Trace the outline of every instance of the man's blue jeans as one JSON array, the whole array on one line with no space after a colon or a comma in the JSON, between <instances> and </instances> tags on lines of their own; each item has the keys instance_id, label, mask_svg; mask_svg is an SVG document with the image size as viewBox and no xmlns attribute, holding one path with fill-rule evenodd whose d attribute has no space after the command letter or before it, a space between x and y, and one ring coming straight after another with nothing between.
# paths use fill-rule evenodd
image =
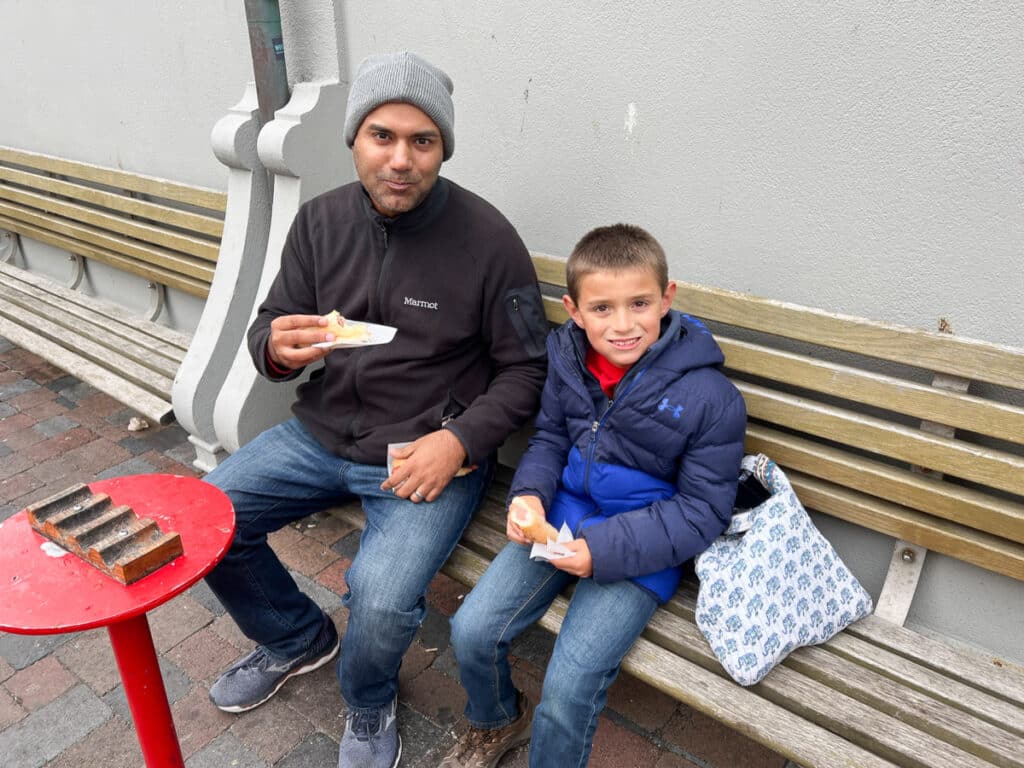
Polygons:
<instances>
[{"instance_id":1,"label":"man's blue jeans","mask_svg":"<svg viewBox=\"0 0 1024 768\"><path fill-rule=\"evenodd\" d=\"M528 547L510 542L496 557L453 618L451 638L463 686L469 695L465 713L472 726L495 729L510 724L516 715L516 690L511 679L508 655L511 640L541 617L564 587L575 581L576 586L546 671L540 703L534 717L530 753L530 766L586 766L599 716L623 658L658 606L654 595L629 580L600 585L590 578L577 579L544 562L530 561Z\"/></svg>"},{"instance_id":2,"label":"man's blue jeans","mask_svg":"<svg viewBox=\"0 0 1024 768\"><path fill-rule=\"evenodd\" d=\"M397 676L401 661L425 615L425 593L432 578L447 559L481 499L492 471L489 465L453 480L435 502L414 504L378 487L387 478L387 467L354 463L328 452L294 418L262 433L207 475L206 480L226 492L235 507L236 533L229 552L206 580L242 631L278 658L295 658L307 649L323 626L324 613L309 597L303 594L267 542L267 534L314 512L354 497L360 498L367 519L357 555L347 573L348 592L343 599L350 612L337 671L344 699L353 711L367 711L388 703L397 693Z\"/></svg>"}]
</instances>

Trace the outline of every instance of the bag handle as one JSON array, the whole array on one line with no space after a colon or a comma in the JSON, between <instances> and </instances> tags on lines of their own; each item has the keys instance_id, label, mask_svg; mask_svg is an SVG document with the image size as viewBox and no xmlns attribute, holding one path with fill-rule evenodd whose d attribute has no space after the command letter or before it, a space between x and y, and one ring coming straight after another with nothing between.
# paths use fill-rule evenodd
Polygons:
<instances>
[{"instance_id":1,"label":"bag handle","mask_svg":"<svg viewBox=\"0 0 1024 768\"><path fill-rule=\"evenodd\" d=\"M763 454L749 454L744 456L741 462L741 472L752 474L766 490L773 495L784 490L783 483L780 477L781 473L774 461ZM733 514L728 528L724 531L724 535L733 535L744 533L751 528L754 522L754 514L760 507L756 507L752 510Z\"/></svg>"},{"instance_id":2,"label":"bag handle","mask_svg":"<svg viewBox=\"0 0 1024 768\"><path fill-rule=\"evenodd\" d=\"M755 476L764 488L773 494L784 490L779 478L780 472L775 462L764 454L746 454L741 461L741 471L745 471Z\"/></svg>"}]
</instances>

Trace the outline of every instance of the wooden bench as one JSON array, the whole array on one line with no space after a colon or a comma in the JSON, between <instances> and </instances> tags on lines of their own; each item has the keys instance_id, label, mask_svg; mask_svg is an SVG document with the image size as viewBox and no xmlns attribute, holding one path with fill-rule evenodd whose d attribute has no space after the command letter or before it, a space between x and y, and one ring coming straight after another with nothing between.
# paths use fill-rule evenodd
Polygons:
<instances>
[{"instance_id":1,"label":"wooden bench","mask_svg":"<svg viewBox=\"0 0 1024 768\"><path fill-rule=\"evenodd\" d=\"M0 281L0 335L108 394L159 424L172 420L171 384L190 342L190 336L157 322L167 288L205 299L212 280L222 233L226 196L221 192L0 146ZM152 292L149 311L146 317L80 290L92 261L145 278ZM19 238L31 239L67 251L72 266L65 284L15 265Z\"/></svg>"},{"instance_id":2,"label":"wooden bench","mask_svg":"<svg viewBox=\"0 0 1024 768\"><path fill-rule=\"evenodd\" d=\"M1009 403L1024 392L1024 350L824 312L738 293L680 283L675 306L708 322L726 353L727 371L744 395L749 412L748 451L766 453L781 463L808 508L895 539L892 563L875 612L823 645L799 649L757 685L744 689L726 676L693 621L697 584L685 583L672 601L660 608L624 662L623 670L804 766L904 766L913 768L1024 766L1024 670L1009 660L967 649L962 643L902 627L927 550L1018 580L1024 580L1024 408ZM474 585L494 555L504 544L504 495L512 469L506 466L443 571L468 586ZM564 261L536 254L534 260L547 297L547 316L553 324L567 319L558 297L564 292ZM540 623L557 633L567 604L561 597ZM349 505L335 512L353 525L363 525L358 506Z\"/></svg>"}]
</instances>

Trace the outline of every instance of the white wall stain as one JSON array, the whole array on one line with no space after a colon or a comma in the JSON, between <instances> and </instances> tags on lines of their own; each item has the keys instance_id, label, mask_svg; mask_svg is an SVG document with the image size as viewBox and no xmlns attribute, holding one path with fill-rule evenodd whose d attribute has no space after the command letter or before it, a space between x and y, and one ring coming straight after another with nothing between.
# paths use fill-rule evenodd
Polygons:
<instances>
[{"instance_id":1,"label":"white wall stain","mask_svg":"<svg viewBox=\"0 0 1024 768\"><path fill-rule=\"evenodd\" d=\"M633 140L638 121L638 112L636 104L631 102L627 105L626 114L624 125L625 136L625 140L629 141Z\"/></svg>"}]
</instances>

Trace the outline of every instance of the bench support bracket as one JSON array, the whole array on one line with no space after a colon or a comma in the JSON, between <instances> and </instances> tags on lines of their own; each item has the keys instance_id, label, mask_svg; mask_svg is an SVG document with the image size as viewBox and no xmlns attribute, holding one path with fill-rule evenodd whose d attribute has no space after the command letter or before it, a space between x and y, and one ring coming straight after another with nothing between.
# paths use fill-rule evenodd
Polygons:
<instances>
[{"instance_id":1,"label":"bench support bracket","mask_svg":"<svg viewBox=\"0 0 1024 768\"><path fill-rule=\"evenodd\" d=\"M14 264L15 257L18 252L20 245L19 239L17 234L6 230L0 230L0 263Z\"/></svg>"},{"instance_id":2,"label":"bench support bracket","mask_svg":"<svg viewBox=\"0 0 1024 768\"><path fill-rule=\"evenodd\" d=\"M904 624L914 597L928 550L924 548L906 541L899 540L895 543L888 571L873 614L900 626Z\"/></svg>"},{"instance_id":3,"label":"bench support bracket","mask_svg":"<svg viewBox=\"0 0 1024 768\"><path fill-rule=\"evenodd\" d=\"M148 282L150 301L146 316L150 320L155 321L159 316L163 310L165 304L166 294L166 287L162 284L154 282Z\"/></svg>"},{"instance_id":4,"label":"bench support bracket","mask_svg":"<svg viewBox=\"0 0 1024 768\"><path fill-rule=\"evenodd\" d=\"M85 275L85 261L81 255L70 252L68 260L71 266L71 273L65 285L70 289L75 290L79 287Z\"/></svg>"},{"instance_id":5,"label":"bench support bracket","mask_svg":"<svg viewBox=\"0 0 1024 768\"><path fill-rule=\"evenodd\" d=\"M875 615L901 626L905 623L917 587L928 549L905 541L900 540L895 542L893 553L884 584L875 609ZM933 377L932 386L948 391L967 392L970 383L968 379L940 373ZM926 420L921 422L920 430L950 439L954 436L955 430L949 426ZM922 467L913 467L914 472L931 475L936 473ZM940 323L940 332L952 332L944 318Z\"/></svg>"}]
</instances>

